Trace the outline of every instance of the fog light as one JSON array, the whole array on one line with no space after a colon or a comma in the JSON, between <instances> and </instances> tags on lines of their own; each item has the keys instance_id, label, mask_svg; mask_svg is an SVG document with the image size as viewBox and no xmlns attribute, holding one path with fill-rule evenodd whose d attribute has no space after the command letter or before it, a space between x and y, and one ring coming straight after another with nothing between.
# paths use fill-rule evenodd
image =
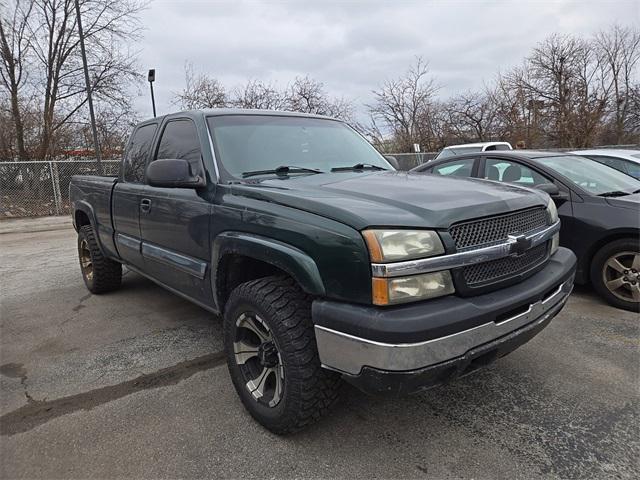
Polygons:
<instances>
[{"instance_id":1,"label":"fog light","mask_svg":"<svg viewBox=\"0 0 640 480\"><path fill-rule=\"evenodd\" d=\"M373 303L376 305L386 305L410 302L438 297L454 293L455 291L449 270L433 273L393 278L373 278L372 286L373 296Z\"/></svg>"}]
</instances>

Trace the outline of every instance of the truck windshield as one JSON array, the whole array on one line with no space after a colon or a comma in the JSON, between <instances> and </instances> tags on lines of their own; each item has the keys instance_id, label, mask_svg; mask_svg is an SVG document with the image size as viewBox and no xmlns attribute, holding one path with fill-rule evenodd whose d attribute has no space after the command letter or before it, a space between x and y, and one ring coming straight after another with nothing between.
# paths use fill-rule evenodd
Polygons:
<instances>
[{"instance_id":1,"label":"truck windshield","mask_svg":"<svg viewBox=\"0 0 640 480\"><path fill-rule=\"evenodd\" d=\"M303 117L260 115L222 115L207 118L217 159L221 162L227 172L236 177L241 177L248 172L265 171L264 175L273 175L275 170L283 171L283 166L297 166L288 171L297 174L305 174L304 169L312 169L330 173L331 169L361 165L371 165L385 169L393 169L385 159L373 147L369 142L344 123L332 120Z\"/></svg>"},{"instance_id":2,"label":"truck windshield","mask_svg":"<svg viewBox=\"0 0 640 480\"><path fill-rule=\"evenodd\" d=\"M624 173L585 157L574 155L566 155L562 156L556 156L540 157L535 160L563 175L580 187L594 195L609 196L619 196L634 193L640 189L640 182L632 177Z\"/></svg>"}]
</instances>

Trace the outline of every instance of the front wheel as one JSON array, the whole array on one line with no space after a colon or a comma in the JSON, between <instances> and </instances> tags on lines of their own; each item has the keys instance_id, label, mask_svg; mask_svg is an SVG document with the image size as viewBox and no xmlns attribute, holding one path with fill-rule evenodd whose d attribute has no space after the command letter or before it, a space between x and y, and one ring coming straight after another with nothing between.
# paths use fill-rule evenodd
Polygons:
<instances>
[{"instance_id":1,"label":"front wheel","mask_svg":"<svg viewBox=\"0 0 640 480\"><path fill-rule=\"evenodd\" d=\"M609 243L596 253L592 262L591 271L591 279L595 289L603 297L613 306L635 312L640 311L640 246L637 240L629 238L617 240Z\"/></svg>"},{"instance_id":2,"label":"front wheel","mask_svg":"<svg viewBox=\"0 0 640 480\"><path fill-rule=\"evenodd\" d=\"M291 279L283 277L267 277L242 284L232 292L225 308L223 329L228 368L234 385L244 405L253 417L266 428L277 434L292 433L318 420L336 401L341 381L339 375L321 368L310 313L310 299Z\"/></svg>"}]
</instances>

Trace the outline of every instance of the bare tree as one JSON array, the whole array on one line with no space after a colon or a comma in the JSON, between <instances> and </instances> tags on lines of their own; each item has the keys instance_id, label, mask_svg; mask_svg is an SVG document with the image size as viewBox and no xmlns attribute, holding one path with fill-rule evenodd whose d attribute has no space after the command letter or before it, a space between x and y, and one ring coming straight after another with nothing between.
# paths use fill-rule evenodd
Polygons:
<instances>
[{"instance_id":1,"label":"bare tree","mask_svg":"<svg viewBox=\"0 0 640 480\"><path fill-rule=\"evenodd\" d=\"M572 101L572 110L569 116L569 131L570 137L569 142L570 146L582 148L594 145L601 131L605 115L610 89L610 85L606 78L607 69L603 67L599 58L591 47L589 43L585 42L580 55L577 60L578 66L574 83L574 89Z\"/></svg>"},{"instance_id":2,"label":"bare tree","mask_svg":"<svg viewBox=\"0 0 640 480\"><path fill-rule=\"evenodd\" d=\"M632 137L635 142L639 142L640 136L640 83L636 83L629 88L628 99L629 106L628 111L628 115L626 123L626 131L625 133Z\"/></svg>"},{"instance_id":3,"label":"bare tree","mask_svg":"<svg viewBox=\"0 0 640 480\"><path fill-rule=\"evenodd\" d=\"M208 108L219 108L228 106L227 94L224 86L216 79L201 73L196 73L192 64L188 62L185 66L185 88L180 92L175 94L173 103L183 109L190 110Z\"/></svg>"},{"instance_id":4,"label":"bare tree","mask_svg":"<svg viewBox=\"0 0 640 480\"><path fill-rule=\"evenodd\" d=\"M353 114L353 106L351 102L343 98L331 98L325 91L324 84L307 76L303 77L298 77L290 84L285 93L285 105L288 110L298 112L326 115L346 120L350 120Z\"/></svg>"},{"instance_id":5,"label":"bare tree","mask_svg":"<svg viewBox=\"0 0 640 480\"><path fill-rule=\"evenodd\" d=\"M583 41L567 35L553 34L537 46L526 62L527 73L522 78L525 82L523 86L529 98L534 101L541 100L548 108L554 127L548 131L556 146L570 146L570 115L572 108L572 97L576 92L576 80L581 64L581 58L584 54L586 48Z\"/></svg>"},{"instance_id":6,"label":"bare tree","mask_svg":"<svg viewBox=\"0 0 640 480\"><path fill-rule=\"evenodd\" d=\"M34 86L41 96L42 114L41 136L37 152L39 158L47 158L52 152L56 132L81 110L86 101L86 88L84 84L74 4L73 0L35 0L28 24L34 56L39 65L38 70L39 78L34 78ZM125 86L139 78L135 66L135 55L125 50L125 43L138 39L139 27L138 15L145 5L137 0L81 0L81 13L85 24L84 33L92 85L92 93L96 99L124 105L130 101Z\"/></svg>"},{"instance_id":7,"label":"bare tree","mask_svg":"<svg viewBox=\"0 0 640 480\"><path fill-rule=\"evenodd\" d=\"M253 109L282 110L286 107L286 99L284 93L279 90L275 85L254 79L250 79L242 86L235 88L233 92L233 99L231 103L238 108Z\"/></svg>"},{"instance_id":8,"label":"bare tree","mask_svg":"<svg viewBox=\"0 0 640 480\"><path fill-rule=\"evenodd\" d=\"M0 78L3 88L7 91L11 107L10 112L14 128L18 160L28 160L28 154L25 145L23 119L22 121L21 100L23 87L27 80L26 64L31 42L31 37L28 27L28 19L33 7L33 2L22 2L17 0L12 16L5 17L3 14L0 18L0 57L2 64L0 70Z\"/></svg>"},{"instance_id":9,"label":"bare tree","mask_svg":"<svg viewBox=\"0 0 640 480\"><path fill-rule=\"evenodd\" d=\"M173 103L184 109L215 108L231 106L240 108L253 109L285 110L326 115L348 120L352 118L353 110L352 103L342 98L332 98L326 92L322 83L309 77L297 77L285 90L280 90L273 84L255 79L249 79L246 83L231 90L231 95L227 95L227 90L223 84L216 79L203 74L195 74L190 63L185 69L185 76L186 84L185 89L175 95Z\"/></svg>"},{"instance_id":10,"label":"bare tree","mask_svg":"<svg viewBox=\"0 0 640 480\"><path fill-rule=\"evenodd\" d=\"M448 127L461 141L486 141L492 139L494 135L494 129L496 117L496 106L488 94L481 92L467 92L456 96L445 105L445 109L448 119Z\"/></svg>"},{"instance_id":11,"label":"bare tree","mask_svg":"<svg viewBox=\"0 0 640 480\"><path fill-rule=\"evenodd\" d=\"M624 143L627 134L630 130L628 122L634 115L631 97L633 93L633 83L634 77L637 73L637 67L640 60L640 29L616 25L600 32L595 36L594 45L597 54L602 66L606 68L608 78L612 87L612 95L609 102L613 117L613 123L616 143Z\"/></svg>"},{"instance_id":12,"label":"bare tree","mask_svg":"<svg viewBox=\"0 0 640 480\"><path fill-rule=\"evenodd\" d=\"M429 76L428 64L424 62L421 58L417 58L415 64L401 77L384 82L380 89L373 91L374 99L372 104L366 105L376 125L393 135L397 148L401 151L410 151L412 143L419 143L425 146L430 145L433 141L433 127L430 110L432 110L438 88L434 79Z\"/></svg>"}]
</instances>

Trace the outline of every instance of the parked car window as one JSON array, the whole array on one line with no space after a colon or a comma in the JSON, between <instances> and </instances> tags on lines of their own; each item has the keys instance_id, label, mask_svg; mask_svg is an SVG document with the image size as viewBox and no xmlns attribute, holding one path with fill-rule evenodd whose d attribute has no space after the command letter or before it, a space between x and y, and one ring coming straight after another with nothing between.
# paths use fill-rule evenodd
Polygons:
<instances>
[{"instance_id":1,"label":"parked car window","mask_svg":"<svg viewBox=\"0 0 640 480\"><path fill-rule=\"evenodd\" d=\"M487 158L485 162L485 169L484 178L490 180L513 183L529 186L536 186L544 184L553 183L553 181L524 165L510 160L501 159Z\"/></svg>"},{"instance_id":2,"label":"parked car window","mask_svg":"<svg viewBox=\"0 0 640 480\"><path fill-rule=\"evenodd\" d=\"M454 176L469 177L471 176L474 163L475 159L471 158L472 159L465 159L461 160L453 161L440 165L434 167L432 171L433 174L441 175L446 176Z\"/></svg>"},{"instance_id":3,"label":"parked car window","mask_svg":"<svg viewBox=\"0 0 640 480\"><path fill-rule=\"evenodd\" d=\"M640 179L640 163L628 162L627 166L628 174L637 179Z\"/></svg>"},{"instance_id":4,"label":"parked car window","mask_svg":"<svg viewBox=\"0 0 640 480\"><path fill-rule=\"evenodd\" d=\"M628 162L624 160L617 158L607 156L599 155L585 155L586 157L594 160L623 172L625 173L629 173L627 166Z\"/></svg>"},{"instance_id":5,"label":"parked car window","mask_svg":"<svg viewBox=\"0 0 640 480\"><path fill-rule=\"evenodd\" d=\"M184 159L189 162L193 175L203 175L202 158L200 144L194 124L189 120L180 120L170 121L163 130L162 135L155 159Z\"/></svg>"},{"instance_id":6,"label":"parked car window","mask_svg":"<svg viewBox=\"0 0 640 480\"><path fill-rule=\"evenodd\" d=\"M563 175L582 188L594 195L600 195L615 192L622 192L631 193L640 189L640 182L630 176L588 158L576 155L564 155L560 156L549 156L537 158L537 161Z\"/></svg>"},{"instance_id":7,"label":"parked car window","mask_svg":"<svg viewBox=\"0 0 640 480\"><path fill-rule=\"evenodd\" d=\"M486 147L485 151L494 151L511 150L511 148L507 145L503 144L499 144L497 145L491 145Z\"/></svg>"},{"instance_id":8,"label":"parked car window","mask_svg":"<svg viewBox=\"0 0 640 480\"><path fill-rule=\"evenodd\" d=\"M481 152L483 147L446 147L434 158L439 160L458 155L469 153Z\"/></svg>"},{"instance_id":9,"label":"parked car window","mask_svg":"<svg viewBox=\"0 0 640 480\"><path fill-rule=\"evenodd\" d=\"M143 183L146 163L152 143L153 137L157 128L157 124L149 124L140 127L133 133L132 138L127 148L124 156L123 171L123 175L124 181L132 183Z\"/></svg>"}]
</instances>

